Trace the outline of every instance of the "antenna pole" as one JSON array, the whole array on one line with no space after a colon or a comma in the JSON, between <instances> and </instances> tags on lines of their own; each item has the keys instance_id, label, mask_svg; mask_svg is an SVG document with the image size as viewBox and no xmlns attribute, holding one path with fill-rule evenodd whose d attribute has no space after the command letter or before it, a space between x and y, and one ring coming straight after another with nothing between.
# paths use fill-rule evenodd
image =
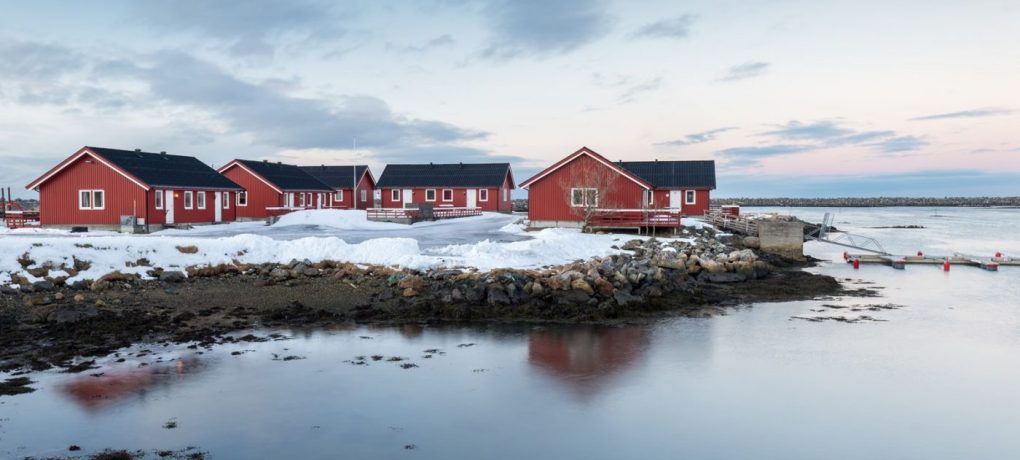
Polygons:
<instances>
[{"instance_id":1,"label":"antenna pole","mask_svg":"<svg viewBox=\"0 0 1020 460\"><path fill-rule=\"evenodd\" d=\"M357 209L357 179L358 181L356 170L357 166L356 155L356 137L352 137L352 141L353 151L355 154L355 161L353 162L352 169L353 186L352 189L352 209Z\"/></svg>"}]
</instances>

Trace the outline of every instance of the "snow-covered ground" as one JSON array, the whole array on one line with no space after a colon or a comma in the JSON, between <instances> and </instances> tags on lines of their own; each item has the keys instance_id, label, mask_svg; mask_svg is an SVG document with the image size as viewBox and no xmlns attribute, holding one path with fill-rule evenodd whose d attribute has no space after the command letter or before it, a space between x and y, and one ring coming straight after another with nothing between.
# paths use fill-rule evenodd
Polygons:
<instances>
[{"instance_id":1,"label":"snow-covered ground","mask_svg":"<svg viewBox=\"0 0 1020 460\"><path fill-rule=\"evenodd\" d=\"M32 268L48 262L52 266L74 266L74 258L89 262L91 267L68 279L72 282L79 279L95 279L111 271L145 274L151 267L134 266L139 259L145 259L150 266L171 269L237 262L245 263L288 262L292 260L333 260L364 264L378 264L420 269L436 267L473 267L485 271L500 268L532 268L566 263L619 252L611 246L618 245L634 236L583 234L573 229L548 229L527 233L519 217L488 212L482 216L406 225L366 221L362 211L315 210L291 213L272 226L252 222L200 227L190 230L167 230L150 235L80 234L42 230L28 230L3 233L0 237L0 283L10 283L10 273L19 273L33 281L37 280L25 272L19 260L32 260ZM196 246L195 254L182 253L177 247ZM50 277L64 274L52 271Z\"/></svg>"}]
</instances>

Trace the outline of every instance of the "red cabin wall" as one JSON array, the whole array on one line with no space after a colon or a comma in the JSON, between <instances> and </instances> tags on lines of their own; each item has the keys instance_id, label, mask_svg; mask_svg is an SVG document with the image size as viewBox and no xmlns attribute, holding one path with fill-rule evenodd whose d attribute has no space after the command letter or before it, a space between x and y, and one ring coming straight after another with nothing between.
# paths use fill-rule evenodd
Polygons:
<instances>
[{"instance_id":1,"label":"red cabin wall","mask_svg":"<svg viewBox=\"0 0 1020 460\"><path fill-rule=\"evenodd\" d=\"M570 179L590 171L599 171L600 175L605 169L616 175L608 187L611 192L608 197L600 197L599 208L636 209L642 207L642 197L645 191L643 187L612 169L586 155L581 155L537 181L531 184L528 191L529 209L529 219L535 221L582 221L579 209L570 207Z\"/></svg>"},{"instance_id":2,"label":"red cabin wall","mask_svg":"<svg viewBox=\"0 0 1020 460\"><path fill-rule=\"evenodd\" d=\"M374 182L368 174L364 174L358 184L357 195L357 209L365 209L374 207L374 200L373 195L375 188ZM334 190L343 190L343 200L337 200L335 194L328 198L326 207L330 207L344 209L352 209L352 190L349 186L345 188L338 188ZM362 190L365 190L365 200L361 200Z\"/></svg>"},{"instance_id":3,"label":"red cabin wall","mask_svg":"<svg viewBox=\"0 0 1020 460\"><path fill-rule=\"evenodd\" d=\"M62 171L39 186L40 202L40 225L120 225L120 215L134 215L145 218L145 192L142 187L129 180L113 169L86 155L77 160ZM103 190L105 202L103 210L79 210L78 191L84 189Z\"/></svg>"},{"instance_id":4,"label":"red cabin wall","mask_svg":"<svg viewBox=\"0 0 1020 460\"><path fill-rule=\"evenodd\" d=\"M507 213L512 212L512 195L513 185L511 176L508 173L499 192L498 211ZM505 197L504 194L504 189L505 191Z\"/></svg>"},{"instance_id":5,"label":"red cabin wall","mask_svg":"<svg viewBox=\"0 0 1020 460\"><path fill-rule=\"evenodd\" d=\"M710 197L710 190L706 189L695 189L696 196L694 204L686 204L684 198L686 191L692 189L676 189L681 191L681 212L685 215L703 215L708 212ZM654 201L650 207L657 209L665 209L670 207L670 189L656 189L654 192Z\"/></svg>"},{"instance_id":6,"label":"red cabin wall","mask_svg":"<svg viewBox=\"0 0 1020 460\"><path fill-rule=\"evenodd\" d=\"M223 208L221 216L221 222L231 222L236 220L236 192L219 190L204 189L152 189L146 194L149 224L165 224L168 207L168 203L165 199L165 191L173 190L175 198L173 202L174 210L174 224L195 223L215 223L215 193L226 194L229 199L229 208ZM193 191L193 205L191 210L184 208L184 191ZM206 209L198 209L198 193L202 191L206 192ZM155 205L155 193L164 193L164 199L162 209L157 209Z\"/></svg>"},{"instance_id":7,"label":"red cabin wall","mask_svg":"<svg viewBox=\"0 0 1020 460\"><path fill-rule=\"evenodd\" d=\"M468 187L448 187L444 188L453 190L453 201L443 201L442 196L443 187L411 187L412 193L411 203L415 204L430 203L437 207L467 207L467 193ZM472 188L477 191L484 189L488 190L488 200L482 202L479 198L480 192L476 192L476 205L480 210L493 212L501 210L501 188L493 187ZM404 208L403 195L405 188L400 188L400 199L396 201L392 200L392 188L382 188L382 208ZM436 200L432 202L426 201L426 193L427 189L436 189Z\"/></svg>"},{"instance_id":8,"label":"red cabin wall","mask_svg":"<svg viewBox=\"0 0 1020 460\"><path fill-rule=\"evenodd\" d=\"M237 206L236 197L233 204L237 218L260 219L270 216L266 209L272 207L279 207L283 205L283 196L257 177L238 166L234 166L221 173L226 177L241 186L247 193L247 206Z\"/></svg>"}]
</instances>

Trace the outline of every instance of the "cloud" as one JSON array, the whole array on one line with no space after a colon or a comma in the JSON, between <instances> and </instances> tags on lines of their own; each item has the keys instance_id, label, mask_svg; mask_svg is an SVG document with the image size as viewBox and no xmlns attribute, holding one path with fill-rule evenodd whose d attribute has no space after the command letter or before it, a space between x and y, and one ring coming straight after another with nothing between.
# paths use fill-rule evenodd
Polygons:
<instances>
[{"instance_id":1,"label":"cloud","mask_svg":"<svg viewBox=\"0 0 1020 460\"><path fill-rule=\"evenodd\" d=\"M450 34L445 34L418 45L396 45L392 43L386 43L386 50L399 53L410 53L414 54L427 52L438 48L447 47L452 45L456 42Z\"/></svg>"},{"instance_id":2,"label":"cloud","mask_svg":"<svg viewBox=\"0 0 1020 460\"><path fill-rule=\"evenodd\" d=\"M626 103L633 102L636 98L640 94L656 90L660 88L662 84L662 78L656 78L649 80L632 85L625 89L616 100L621 104Z\"/></svg>"},{"instance_id":3,"label":"cloud","mask_svg":"<svg viewBox=\"0 0 1020 460\"><path fill-rule=\"evenodd\" d=\"M314 44L318 42L340 38L347 30L343 27L346 17L327 2L311 0L248 0L241 5L231 2L195 0L177 0L162 2L136 4L131 13L147 23L157 27L164 33L190 32L222 42L230 53L237 56L272 55L276 41L289 39Z\"/></svg>"},{"instance_id":4,"label":"cloud","mask_svg":"<svg viewBox=\"0 0 1020 460\"><path fill-rule=\"evenodd\" d=\"M911 121L920 121L937 120L961 118L974 118L1012 114L1015 111L1004 108L984 108L982 109L976 109L953 112L930 115L922 116L908 119Z\"/></svg>"},{"instance_id":5,"label":"cloud","mask_svg":"<svg viewBox=\"0 0 1020 460\"><path fill-rule=\"evenodd\" d=\"M928 142L921 138L907 135L909 136L901 136L890 138L880 142L869 144L867 145L876 147L880 151L884 153L892 153L917 150L928 145Z\"/></svg>"},{"instance_id":6,"label":"cloud","mask_svg":"<svg viewBox=\"0 0 1020 460\"><path fill-rule=\"evenodd\" d=\"M653 144L657 146L684 146L703 143L715 140L717 134L729 131L736 129L736 127L725 127L686 135L679 139Z\"/></svg>"},{"instance_id":7,"label":"cloud","mask_svg":"<svg viewBox=\"0 0 1020 460\"><path fill-rule=\"evenodd\" d=\"M717 80L726 82L731 81L735 81L757 77L765 73L771 65L768 62L749 62L733 66L727 69L724 75Z\"/></svg>"},{"instance_id":8,"label":"cloud","mask_svg":"<svg viewBox=\"0 0 1020 460\"><path fill-rule=\"evenodd\" d=\"M676 18L657 21L646 25L635 31L631 36L637 38L663 38L680 39L687 38L690 33L691 27L697 18L693 15L683 15Z\"/></svg>"},{"instance_id":9,"label":"cloud","mask_svg":"<svg viewBox=\"0 0 1020 460\"><path fill-rule=\"evenodd\" d=\"M817 121L810 123L804 123L794 120L782 125L777 129L761 133L762 136L771 136L788 141L813 141L823 143L828 146L854 145L882 138L891 137L896 135L895 131L887 130L862 132L841 126L835 122L827 120Z\"/></svg>"},{"instance_id":10,"label":"cloud","mask_svg":"<svg viewBox=\"0 0 1020 460\"><path fill-rule=\"evenodd\" d=\"M525 56L544 56L568 53L601 38L608 33L612 22L607 10L606 2L602 0L560 0L551 2L543 0L494 0L485 9L493 36L489 46L482 51L482 56L491 59L501 59Z\"/></svg>"},{"instance_id":11,"label":"cloud","mask_svg":"<svg viewBox=\"0 0 1020 460\"><path fill-rule=\"evenodd\" d=\"M68 48L52 44L11 40L0 40L0 62L4 62L0 67L0 76L7 78L30 80L37 79L50 79L64 75L71 69L79 68L84 62L82 56Z\"/></svg>"},{"instance_id":12,"label":"cloud","mask_svg":"<svg viewBox=\"0 0 1020 460\"><path fill-rule=\"evenodd\" d=\"M815 148L809 145L785 144L778 145L737 147L724 149L716 153L729 160L733 160L741 164L755 163L758 159L774 156L805 152Z\"/></svg>"}]
</instances>

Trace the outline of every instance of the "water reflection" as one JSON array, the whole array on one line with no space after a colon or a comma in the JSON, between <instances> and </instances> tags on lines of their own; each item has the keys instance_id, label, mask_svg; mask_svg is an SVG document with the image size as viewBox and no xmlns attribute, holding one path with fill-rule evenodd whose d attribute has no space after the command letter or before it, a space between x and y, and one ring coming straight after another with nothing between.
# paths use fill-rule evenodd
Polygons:
<instances>
[{"instance_id":1,"label":"water reflection","mask_svg":"<svg viewBox=\"0 0 1020 460\"><path fill-rule=\"evenodd\" d=\"M171 362L144 366L139 368L110 370L99 374L84 375L63 384L59 388L62 393L81 408L89 412L98 412L119 402L134 398L142 398L153 390L171 385L183 380L186 375L193 374L203 367L197 357L188 357L175 360Z\"/></svg>"},{"instance_id":2,"label":"water reflection","mask_svg":"<svg viewBox=\"0 0 1020 460\"><path fill-rule=\"evenodd\" d=\"M649 340L647 329L641 325L615 328L588 327L584 328L540 329L530 333L528 339L528 360L533 367L562 383L579 397L586 398L592 397L612 379L631 370L648 348Z\"/></svg>"}]
</instances>

